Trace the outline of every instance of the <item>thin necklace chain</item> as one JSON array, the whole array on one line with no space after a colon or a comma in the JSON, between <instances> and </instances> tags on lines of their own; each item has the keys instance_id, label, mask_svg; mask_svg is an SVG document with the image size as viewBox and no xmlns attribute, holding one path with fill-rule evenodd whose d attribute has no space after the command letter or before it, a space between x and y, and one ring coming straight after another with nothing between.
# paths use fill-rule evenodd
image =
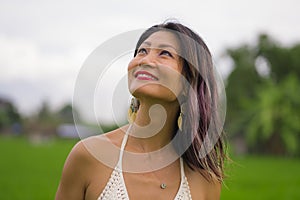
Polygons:
<instances>
[{"instance_id":1,"label":"thin necklace chain","mask_svg":"<svg viewBox=\"0 0 300 200\"><path fill-rule=\"evenodd\" d=\"M161 180L158 176L155 171L157 171L153 169L151 165L151 162L149 165L152 171L152 172L156 178L160 183L160 188L162 189L166 189L167 187L167 185L165 181L161 181ZM148 156L151 161L151 154L147 154L150 156ZM142 149L144 153L147 153L143 150L142 146L140 149ZM168 175L169 172L167 171L166 175ZM133 127L131 126L128 128L130 129Z\"/></svg>"},{"instance_id":2,"label":"thin necklace chain","mask_svg":"<svg viewBox=\"0 0 300 200\"><path fill-rule=\"evenodd\" d=\"M152 169L152 173L153 173L157 180L159 180L160 184L160 188L162 189L166 189L167 187L167 183L166 182L161 180L161 178L157 175L155 171L157 171L153 169L150 163L150 168ZM170 174L169 173L169 171L167 171L166 175ZM151 160L150 154L149 157ZM180 176L181 178L181 175Z\"/></svg>"}]
</instances>

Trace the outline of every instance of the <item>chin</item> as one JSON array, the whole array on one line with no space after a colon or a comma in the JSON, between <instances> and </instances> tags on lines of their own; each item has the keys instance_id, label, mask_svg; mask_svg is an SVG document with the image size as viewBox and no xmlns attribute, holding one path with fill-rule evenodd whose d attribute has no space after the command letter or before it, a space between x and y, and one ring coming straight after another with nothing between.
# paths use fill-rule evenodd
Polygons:
<instances>
[{"instance_id":1,"label":"chin","mask_svg":"<svg viewBox=\"0 0 300 200\"><path fill-rule=\"evenodd\" d=\"M162 86L156 85L144 85L144 86L137 88L139 89L130 88L130 93L135 97L139 99L144 99L142 98L148 99L160 101L171 102L177 101L177 97L173 92L166 88Z\"/></svg>"}]
</instances>

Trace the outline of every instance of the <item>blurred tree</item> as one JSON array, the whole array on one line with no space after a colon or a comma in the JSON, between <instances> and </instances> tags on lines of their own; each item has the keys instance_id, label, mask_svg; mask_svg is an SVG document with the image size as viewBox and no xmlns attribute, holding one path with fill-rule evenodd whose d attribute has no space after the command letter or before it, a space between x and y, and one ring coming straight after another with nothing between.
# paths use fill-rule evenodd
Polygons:
<instances>
[{"instance_id":1,"label":"blurred tree","mask_svg":"<svg viewBox=\"0 0 300 200\"><path fill-rule=\"evenodd\" d=\"M300 74L300 44L298 44L294 46L289 48L287 47L282 47L277 44L276 41L272 40L268 35L263 34L259 36L259 38L257 48L258 54L265 58L269 63L269 66L271 71L270 78L276 83L278 83L282 81L291 73L297 75L299 78Z\"/></svg>"},{"instance_id":2,"label":"blurred tree","mask_svg":"<svg viewBox=\"0 0 300 200\"><path fill-rule=\"evenodd\" d=\"M76 114L77 120L78 118L80 122L80 117L79 113L76 108L72 106L73 105L69 103L62 106L62 108L57 111L57 115L62 123L74 123L73 113L75 116Z\"/></svg>"},{"instance_id":3,"label":"blurred tree","mask_svg":"<svg viewBox=\"0 0 300 200\"><path fill-rule=\"evenodd\" d=\"M247 134L247 138L252 147L259 151L268 153L283 154L287 153L292 154L296 154L299 148L300 120L299 113L300 95L296 91L300 89L299 86L300 82L294 74L288 76L278 84L270 81L268 82L257 91L257 98L255 104L253 104L253 115L246 129Z\"/></svg>"},{"instance_id":4,"label":"blurred tree","mask_svg":"<svg viewBox=\"0 0 300 200\"><path fill-rule=\"evenodd\" d=\"M42 105L37 115L38 120L41 121L48 121L52 120L53 116L52 112L51 112L48 104L45 100L42 104Z\"/></svg>"},{"instance_id":5,"label":"blurred tree","mask_svg":"<svg viewBox=\"0 0 300 200\"><path fill-rule=\"evenodd\" d=\"M36 137L40 139L42 138L46 139L49 138L55 134L56 127L59 122L55 113L51 110L49 105L47 101L43 101L41 106L37 113L29 117L25 120L26 124L26 133L30 136Z\"/></svg>"},{"instance_id":6,"label":"blurred tree","mask_svg":"<svg viewBox=\"0 0 300 200\"><path fill-rule=\"evenodd\" d=\"M228 103L226 126L231 137L241 136L245 138L250 150L254 152L277 154L300 154L299 140L300 136L300 120L299 116L300 110L300 45L296 45L290 48L281 46L264 34L259 36L257 45L250 47L245 45L237 48L227 50L228 54L234 61L234 71L229 75L226 86Z\"/></svg>"},{"instance_id":7,"label":"blurred tree","mask_svg":"<svg viewBox=\"0 0 300 200\"><path fill-rule=\"evenodd\" d=\"M73 118L73 112L77 113L76 109L72 107L72 105L68 103L62 106L60 109L56 110L50 109L50 107L47 101L44 101L41 106L38 112L33 116L29 117L26 121L27 130L28 134L33 135L38 135L44 137L51 137L55 135L56 133L57 127L65 123L74 123ZM77 116L79 116L78 113Z\"/></svg>"},{"instance_id":8,"label":"blurred tree","mask_svg":"<svg viewBox=\"0 0 300 200\"><path fill-rule=\"evenodd\" d=\"M72 105L68 104L64 105L57 113L58 117L64 122L67 123L73 123L73 118Z\"/></svg>"},{"instance_id":9,"label":"blurred tree","mask_svg":"<svg viewBox=\"0 0 300 200\"><path fill-rule=\"evenodd\" d=\"M249 109L252 109L249 106L255 97L256 90L261 85L262 79L259 75L255 69L255 61L256 53L251 47L244 45L235 50L233 49L228 50L228 55L233 59L234 63L234 69L230 75L227 80L227 85L226 92L228 105L227 112L227 121L232 122L236 122L230 124L230 132L236 134L243 132L246 124L249 120L251 113Z\"/></svg>"},{"instance_id":10,"label":"blurred tree","mask_svg":"<svg viewBox=\"0 0 300 200\"><path fill-rule=\"evenodd\" d=\"M0 99L0 130L6 129L12 129L14 124L21 124L21 117L17 110L13 104L13 103L8 100L1 98ZM11 131L13 130L9 130Z\"/></svg>"}]
</instances>

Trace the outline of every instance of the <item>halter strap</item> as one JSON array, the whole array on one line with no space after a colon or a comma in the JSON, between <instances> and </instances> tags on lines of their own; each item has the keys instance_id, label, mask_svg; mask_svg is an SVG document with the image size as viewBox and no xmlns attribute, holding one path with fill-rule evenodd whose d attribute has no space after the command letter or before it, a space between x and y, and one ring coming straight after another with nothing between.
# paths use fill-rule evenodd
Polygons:
<instances>
[{"instance_id":1,"label":"halter strap","mask_svg":"<svg viewBox=\"0 0 300 200\"><path fill-rule=\"evenodd\" d=\"M130 125L126 131L126 132L122 140L121 146L120 148L119 159L117 164L117 168L121 170L122 170L122 162L125 146L127 142L129 133L130 128L131 130L132 124L130 124ZM182 157L180 157L180 165L181 181L185 176L183 161Z\"/></svg>"},{"instance_id":2,"label":"halter strap","mask_svg":"<svg viewBox=\"0 0 300 200\"><path fill-rule=\"evenodd\" d=\"M129 131L131 128L132 124L130 124L130 125L126 131L126 132L123 138L120 150L118 164L117 162L117 166L121 171L122 169L122 160L125 147L126 144L128 139Z\"/></svg>"},{"instance_id":3,"label":"halter strap","mask_svg":"<svg viewBox=\"0 0 300 200\"><path fill-rule=\"evenodd\" d=\"M181 179L182 181L185 176L184 168L183 161L182 157L180 157L180 169L181 175Z\"/></svg>"}]
</instances>

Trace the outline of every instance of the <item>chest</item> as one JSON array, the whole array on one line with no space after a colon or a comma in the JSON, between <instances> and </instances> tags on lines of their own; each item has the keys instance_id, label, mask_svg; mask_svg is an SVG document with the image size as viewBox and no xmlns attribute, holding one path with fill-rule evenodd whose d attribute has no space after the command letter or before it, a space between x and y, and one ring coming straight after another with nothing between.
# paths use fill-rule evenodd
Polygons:
<instances>
[{"instance_id":1,"label":"chest","mask_svg":"<svg viewBox=\"0 0 300 200\"><path fill-rule=\"evenodd\" d=\"M163 174L158 174L151 172L152 173L140 174L132 174L124 173L124 178L126 186L127 191L130 199L134 200L135 199L154 199L161 200L159 199L166 200L174 200L180 187L181 180L180 173L172 173L164 176L160 176ZM166 185L164 189L160 186L163 184Z\"/></svg>"},{"instance_id":2,"label":"chest","mask_svg":"<svg viewBox=\"0 0 300 200\"><path fill-rule=\"evenodd\" d=\"M159 199L169 200L167 199L173 200L177 194L181 181L180 174L179 172L175 173L171 173L165 177L159 178L157 174L151 173L122 173L122 179L125 184L125 188L130 199L130 200L141 199L154 199L161 200ZM103 177L100 172L100 174L95 174L91 178L89 183L86 189L85 199L91 199L96 200L100 196L109 181L111 183L110 176ZM162 190L161 186L162 182L166 184L166 188Z\"/></svg>"}]
</instances>

